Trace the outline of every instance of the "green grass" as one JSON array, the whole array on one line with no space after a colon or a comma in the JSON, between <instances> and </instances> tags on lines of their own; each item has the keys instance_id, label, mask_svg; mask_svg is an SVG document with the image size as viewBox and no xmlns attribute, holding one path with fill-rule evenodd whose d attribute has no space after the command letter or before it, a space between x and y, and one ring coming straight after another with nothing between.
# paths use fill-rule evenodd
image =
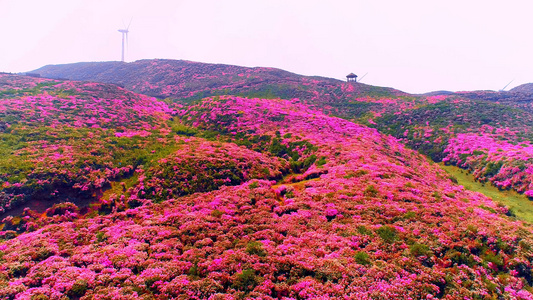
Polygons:
<instances>
[{"instance_id":1,"label":"green grass","mask_svg":"<svg viewBox=\"0 0 533 300\"><path fill-rule=\"evenodd\" d=\"M499 203L503 204L510 208L511 212L519 219L527 222L533 225L533 202L523 195L511 190L502 191L488 183L483 184L483 183L475 181L473 175L462 169L455 166L446 166L440 162L440 167L456 178L459 184L472 191L479 192Z\"/></svg>"}]
</instances>

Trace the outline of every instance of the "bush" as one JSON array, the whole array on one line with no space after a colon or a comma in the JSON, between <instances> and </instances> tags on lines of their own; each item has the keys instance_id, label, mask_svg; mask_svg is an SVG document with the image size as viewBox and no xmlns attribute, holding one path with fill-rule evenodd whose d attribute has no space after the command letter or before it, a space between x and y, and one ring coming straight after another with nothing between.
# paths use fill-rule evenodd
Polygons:
<instances>
[{"instance_id":1,"label":"bush","mask_svg":"<svg viewBox=\"0 0 533 300\"><path fill-rule=\"evenodd\" d=\"M369 255L365 252L361 251L357 251L354 257L357 263L363 265L370 265L371 263L369 259Z\"/></svg>"},{"instance_id":2,"label":"bush","mask_svg":"<svg viewBox=\"0 0 533 300\"><path fill-rule=\"evenodd\" d=\"M96 238L98 243L99 243L103 242L107 240L107 236L106 236L105 232L99 231L98 233L97 231Z\"/></svg>"},{"instance_id":3,"label":"bush","mask_svg":"<svg viewBox=\"0 0 533 300\"><path fill-rule=\"evenodd\" d=\"M54 204L50 209L49 207L46 211L46 215L50 217L56 215L63 215L68 211L76 213L79 212L79 208L74 204L70 202L65 202L63 203Z\"/></svg>"},{"instance_id":4,"label":"bush","mask_svg":"<svg viewBox=\"0 0 533 300\"><path fill-rule=\"evenodd\" d=\"M357 232L362 235L370 235L368 236L372 235L372 231L365 227L366 226L361 225L357 227Z\"/></svg>"},{"instance_id":5,"label":"bush","mask_svg":"<svg viewBox=\"0 0 533 300\"><path fill-rule=\"evenodd\" d=\"M485 170L484 175L487 177L492 177L497 174L500 170L503 164L503 162L501 161L496 162L498 163L489 162L486 167Z\"/></svg>"},{"instance_id":6,"label":"bush","mask_svg":"<svg viewBox=\"0 0 533 300\"><path fill-rule=\"evenodd\" d=\"M460 252L452 249L453 250L450 250L446 253L445 258L447 258L451 260L453 264L457 266L462 265L466 265L471 267L477 264L477 263L469 254Z\"/></svg>"},{"instance_id":7,"label":"bush","mask_svg":"<svg viewBox=\"0 0 533 300\"><path fill-rule=\"evenodd\" d=\"M387 225L385 226L383 226L377 229L376 232L386 243L391 243L395 241L398 238L397 235L396 229Z\"/></svg>"},{"instance_id":8,"label":"bush","mask_svg":"<svg viewBox=\"0 0 533 300\"><path fill-rule=\"evenodd\" d=\"M410 253L414 256L416 257L421 256L430 256L431 252L429 247L428 246L423 244L416 243L410 246Z\"/></svg>"},{"instance_id":9,"label":"bush","mask_svg":"<svg viewBox=\"0 0 533 300\"><path fill-rule=\"evenodd\" d=\"M450 175L449 178L453 183L458 184L458 181L456 177L452 175Z\"/></svg>"},{"instance_id":10,"label":"bush","mask_svg":"<svg viewBox=\"0 0 533 300\"><path fill-rule=\"evenodd\" d=\"M232 284L232 288L243 291L250 291L254 289L258 282L258 279L255 274L255 270L251 269L246 269L241 272L236 274L236 278Z\"/></svg>"},{"instance_id":11,"label":"bush","mask_svg":"<svg viewBox=\"0 0 533 300\"><path fill-rule=\"evenodd\" d=\"M375 197L377 196L379 192L375 187L374 185L370 185L365 189L364 194L365 196L370 197Z\"/></svg>"},{"instance_id":12,"label":"bush","mask_svg":"<svg viewBox=\"0 0 533 300\"><path fill-rule=\"evenodd\" d=\"M415 218L417 215L416 213L412 211L409 211L405 213L403 217L405 220L406 218L406 220Z\"/></svg>"},{"instance_id":13,"label":"bush","mask_svg":"<svg viewBox=\"0 0 533 300\"><path fill-rule=\"evenodd\" d=\"M263 257L267 255L262 247L264 245L260 242L256 241L252 241L248 243L246 247L246 252L251 255L257 255L261 257Z\"/></svg>"},{"instance_id":14,"label":"bush","mask_svg":"<svg viewBox=\"0 0 533 300\"><path fill-rule=\"evenodd\" d=\"M483 258L485 262L491 262L498 267L502 267L504 265L504 261L502 257L500 255L489 251L489 252L486 253Z\"/></svg>"},{"instance_id":15,"label":"bush","mask_svg":"<svg viewBox=\"0 0 533 300\"><path fill-rule=\"evenodd\" d=\"M224 213L224 212L217 209L216 209L211 212L211 216L218 218L222 216Z\"/></svg>"},{"instance_id":16,"label":"bush","mask_svg":"<svg viewBox=\"0 0 533 300\"><path fill-rule=\"evenodd\" d=\"M67 295L77 297L83 296L86 292L88 288L88 284L85 280L81 280L81 279L75 282L72 287L67 293Z\"/></svg>"},{"instance_id":17,"label":"bush","mask_svg":"<svg viewBox=\"0 0 533 300\"><path fill-rule=\"evenodd\" d=\"M324 166L322 165L326 164L326 157L322 156L316 163L317 166Z\"/></svg>"}]
</instances>

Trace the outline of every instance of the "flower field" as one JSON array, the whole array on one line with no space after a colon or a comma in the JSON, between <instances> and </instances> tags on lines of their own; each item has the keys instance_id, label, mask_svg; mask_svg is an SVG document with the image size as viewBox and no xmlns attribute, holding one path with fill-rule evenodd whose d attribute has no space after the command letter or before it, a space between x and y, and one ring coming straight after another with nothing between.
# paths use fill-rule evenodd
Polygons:
<instances>
[{"instance_id":1,"label":"flower field","mask_svg":"<svg viewBox=\"0 0 533 300\"><path fill-rule=\"evenodd\" d=\"M457 186L438 166L397 139L372 128L325 114L321 109L297 98L286 100L220 95L183 105L135 94L111 85L56 80L50 85L0 98L0 118L8 124L0 134L5 158L0 159L3 207L7 211L33 203L37 207L4 218L0 243L0 298L11 299L447 299L533 299L533 238L531 225L509 217L509 210L482 195ZM511 165L525 156L498 156L499 150L520 152L527 148L498 138L512 134L484 126L483 130L491 133L480 137L474 133L457 134L450 138L444 155L456 163L475 168L478 155L489 161L508 159ZM4 81L17 81L19 76L5 75ZM51 204L37 211L40 202ZM412 107L405 104L406 113L417 107ZM373 122L383 124L377 115Z\"/></svg>"},{"instance_id":2,"label":"flower field","mask_svg":"<svg viewBox=\"0 0 533 300\"><path fill-rule=\"evenodd\" d=\"M393 114L386 114L374 119L374 127L378 128L381 132L390 134L398 138L411 147L427 155L436 161L441 161L467 169L479 180L483 182L489 182L502 189L513 189L519 192L526 192L532 189L530 171L527 170L531 164L531 152L530 147L533 140L533 118L527 111L485 101L462 99L451 97L433 104L425 105Z\"/></svg>"},{"instance_id":3,"label":"flower field","mask_svg":"<svg viewBox=\"0 0 533 300\"><path fill-rule=\"evenodd\" d=\"M249 68L237 66L157 59L140 61L124 64L118 62L84 63L43 67L33 72L46 76L114 83L133 91L162 98L168 98L169 102L188 103L208 97L231 95L249 98L276 99L296 99L322 112L376 128L383 133L392 135L436 161L443 161L451 150L449 140L453 139L457 145L456 134L486 134L480 127L486 125L501 132L517 132L510 142L520 145L524 141L532 141L531 96L527 89L507 92L484 91L450 92L437 92L426 95L411 95L389 88L376 87L362 83L347 83L333 79L315 76L303 76L272 68ZM493 178L489 171L489 176L483 176L483 180L503 182L508 178L517 184L499 184L500 188L511 188L521 192L528 191L524 188L529 182L517 182L528 176L524 172L517 176L509 176L508 172ZM461 166L478 173L483 169L492 169L488 165L490 161L478 162L475 168L465 165ZM45 89L50 80L40 79L38 85ZM509 168L516 167L504 161L496 161ZM456 164L457 160L449 158L446 163ZM509 139L508 135L497 138Z\"/></svg>"}]
</instances>

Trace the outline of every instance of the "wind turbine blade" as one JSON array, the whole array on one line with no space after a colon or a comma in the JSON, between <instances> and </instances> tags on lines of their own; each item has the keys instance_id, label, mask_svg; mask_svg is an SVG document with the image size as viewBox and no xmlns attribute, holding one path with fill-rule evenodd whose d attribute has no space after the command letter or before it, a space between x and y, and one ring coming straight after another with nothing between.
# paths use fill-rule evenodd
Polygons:
<instances>
[{"instance_id":1,"label":"wind turbine blade","mask_svg":"<svg viewBox=\"0 0 533 300\"><path fill-rule=\"evenodd\" d=\"M132 18L131 16L130 21L127 27L126 26L126 30L129 30L130 24L131 26Z\"/></svg>"},{"instance_id":2,"label":"wind turbine blade","mask_svg":"<svg viewBox=\"0 0 533 300\"><path fill-rule=\"evenodd\" d=\"M364 74L358 81L358 82L362 82L361 81L368 73L368 72Z\"/></svg>"},{"instance_id":3,"label":"wind turbine blade","mask_svg":"<svg viewBox=\"0 0 533 300\"><path fill-rule=\"evenodd\" d=\"M126 26L123 19L122 18L123 28L126 28Z\"/></svg>"},{"instance_id":4,"label":"wind turbine blade","mask_svg":"<svg viewBox=\"0 0 533 300\"><path fill-rule=\"evenodd\" d=\"M505 90L514 80L515 79L512 80L499 91L505 91Z\"/></svg>"}]
</instances>

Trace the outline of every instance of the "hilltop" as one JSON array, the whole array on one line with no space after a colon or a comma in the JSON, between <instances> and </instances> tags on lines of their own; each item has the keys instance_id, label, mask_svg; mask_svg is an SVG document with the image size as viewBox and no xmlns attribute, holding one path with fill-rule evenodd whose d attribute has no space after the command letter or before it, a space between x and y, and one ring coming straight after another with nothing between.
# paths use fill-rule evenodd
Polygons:
<instances>
[{"instance_id":1,"label":"hilltop","mask_svg":"<svg viewBox=\"0 0 533 300\"><path fill-rule=\"evenodd\" d=\"M510 90L510 92L520 93L529 94L533 94L533 83L527 83L516 87Z\"/></svg>"},{"instance_id":2,"label":"hilltop","mask_svg":"<svg viewBox=\"0 0 533 300\"><path fill-rule=\"evenodd\" d=\"M253 68L219 64L212 64L178 60L154 59L156 60L140 60L132 63L114 62L95 62L45 66L31 72L39 74L43 77L99 82L116 84L129 90L163 99L168 98L188 100L230 93L236 95L255 97L278 97L289 99L296 97L324 102L333 102L343 96L340 87L344 81L316 76L303 76L279 69L260 67ZM391 95L401 95L405 93L389 88L374 87L360 84L363 91L371 90L379 93Z\"/></svg>"},{"instance_id":3,"label":"hilltop","mask_svg":"<svg viewBox=\"0 0 533 300\"><path fill-rule=\"evenodd\" d=\"M55 72L33 71L55 79L0 74L0 184L0 205L5 214L0 229L0 296L7 299L49 298L102 299L256 299L438 299L532 299L533 226L515 217L510 207L462 187L430 158L472 170L479 179L527 193L532 189L529 154L533 118L526 109L457 95L410 95L396 90L317 77L306 77L275 69L228 66L164 60L131 63L87 63L59 66Z\"/></svg>"}]
</instances>

